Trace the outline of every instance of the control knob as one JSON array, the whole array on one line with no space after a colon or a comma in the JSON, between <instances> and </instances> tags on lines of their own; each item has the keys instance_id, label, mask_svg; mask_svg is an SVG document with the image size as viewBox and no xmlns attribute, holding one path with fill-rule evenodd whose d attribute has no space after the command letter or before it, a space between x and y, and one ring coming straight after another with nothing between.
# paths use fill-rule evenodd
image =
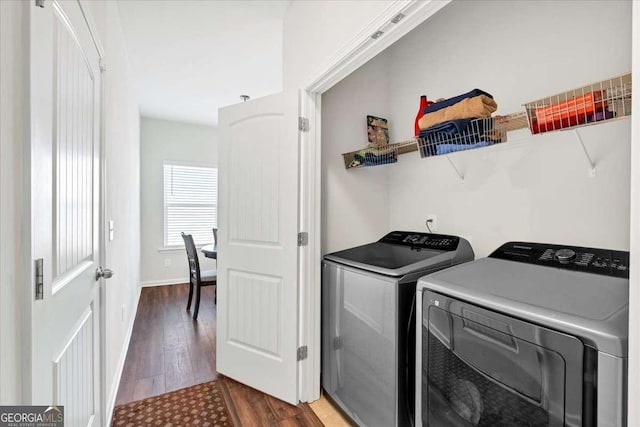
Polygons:
<instances>
[{"instance_id":1,"label":"control knob","mask_svg":"<svg viewBox=\"0 0 640 427\"><path fill-rule=\"evenodd\" d=\"M576 252L570 249L561 249L557 251L556 250L555 257L561 264L566 264L570 262L576 256Z\"/></svg>"}]
</instances>

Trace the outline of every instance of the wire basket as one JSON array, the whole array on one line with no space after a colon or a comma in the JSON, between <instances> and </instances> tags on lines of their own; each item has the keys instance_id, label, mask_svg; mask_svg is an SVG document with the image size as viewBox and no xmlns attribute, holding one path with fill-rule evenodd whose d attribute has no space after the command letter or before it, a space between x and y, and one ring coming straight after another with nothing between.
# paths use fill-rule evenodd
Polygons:
<instances>
[{"instance_id":1,"label":"wire basket","mask_svg":"<svg viewBox=\"0 0 640 427\"><path fill-rule=\"evenodd\" d=\"M506 141L507 137L506 129L495 127L493 118L457 120L444 123L440 125L433 126L420 132L418 143L420 154L422 158L483 147Z\"/></svg>"},{"instance_id":2,"label":"wire basket","mask_svg":"<svg viewBox=\"0 0 640 427\"><path fill-rule=\"evenodd\" d=\"M631 73L585 86L528 103L524 105L527 115L530 131L534 134L570 128L631 115L631 102L632 92Z\"/></svg>"},{"instance_id":3,"label":"wire basket","mask_svg":"<svg viewBox=\"0 0 640 427\"><path fill-rule=\"evenodd\" d=\"M411 140L378 147L371 146L360 150L347 153L343 153L343 157L346 169L384 165L398 162L398 155L414 151L416 150L416 144L415 140Z\"/></svg>"},{"instance_id":4,"label":"wire basket","mask_svg":"<svg viewBox=\"0 0 640 427\"><path fill-rule=\"evenodd\" d=\"M528 122L527 116L526 112L522 111L522 112L513 113L505 115L497 115L493 117L493 123L494 129L502 131L512 131L527 128L529 127Z\"/></svg>"}]
</instances>

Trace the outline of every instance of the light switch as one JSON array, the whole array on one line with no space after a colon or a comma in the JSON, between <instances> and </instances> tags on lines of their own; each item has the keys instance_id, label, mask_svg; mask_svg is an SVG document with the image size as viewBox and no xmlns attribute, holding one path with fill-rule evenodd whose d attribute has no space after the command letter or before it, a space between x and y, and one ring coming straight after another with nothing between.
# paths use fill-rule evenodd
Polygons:
<instances>
[{"instance_id":1,"label":"light switch","mask_svg":"<svg viewBox=\"0 0 640 427\"><path fill-rule=\"evenodd\" d=\"M109 220L108 224L109 234L109 241L113 241L114 237L114 222L113 220Z\"/></svg>"}]
</instances>

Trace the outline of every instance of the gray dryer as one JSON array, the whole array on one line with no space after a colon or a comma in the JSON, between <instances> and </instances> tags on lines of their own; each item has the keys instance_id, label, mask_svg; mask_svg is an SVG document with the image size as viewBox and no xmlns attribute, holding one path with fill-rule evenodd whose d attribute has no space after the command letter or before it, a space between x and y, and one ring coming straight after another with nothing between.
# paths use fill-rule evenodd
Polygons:
<instances>
[{"instance_id":1,"label":"gray dryer","mask_svg":"<svg viewBox=\"0 0 640 427\"><path fill-rule=\"evenodd\" d=\"M417 315L421 322L417 332L416 425L444 427L459 426L527 426L626 427L626 393L628 328L629 252L538 243L511 242L503 245L488 257L421 278L418 283Z\"/></svg>"}]
</instances>

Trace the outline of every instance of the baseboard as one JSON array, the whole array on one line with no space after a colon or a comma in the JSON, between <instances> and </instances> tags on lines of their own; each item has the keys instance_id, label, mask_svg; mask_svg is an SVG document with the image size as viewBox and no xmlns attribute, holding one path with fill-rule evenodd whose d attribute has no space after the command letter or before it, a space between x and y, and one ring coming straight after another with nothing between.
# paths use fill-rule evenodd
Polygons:
<instances>
[{"instance_id":1,"label":"baseboard","mask_svg":"<svg viewBox=\"0 0 640 427\"><path fill-rule=\"evenodd\" d=\"M139 301L141 293L141 287L138 287L135 302L135 309L129 323L124 346L120 355L116 369L116 379L110 392L106 407L106 426L110 426L112 423L112 418L115 405L115 402L119 388L123 370L130 343L137 311Z\"/></svg>"},{"instance_id":2,"label":"baseboard","mask_svg":"<svg viewBox=\"0 0 640 427\"><path fill-rule=\"evenodd\" d=\"M189 282L189 278L187 277L183 277L185 278L179 278L162 280L146 281L141 282L141 287L162 286L180 284L188 283Z\"/></svg>"}]
</instances>

